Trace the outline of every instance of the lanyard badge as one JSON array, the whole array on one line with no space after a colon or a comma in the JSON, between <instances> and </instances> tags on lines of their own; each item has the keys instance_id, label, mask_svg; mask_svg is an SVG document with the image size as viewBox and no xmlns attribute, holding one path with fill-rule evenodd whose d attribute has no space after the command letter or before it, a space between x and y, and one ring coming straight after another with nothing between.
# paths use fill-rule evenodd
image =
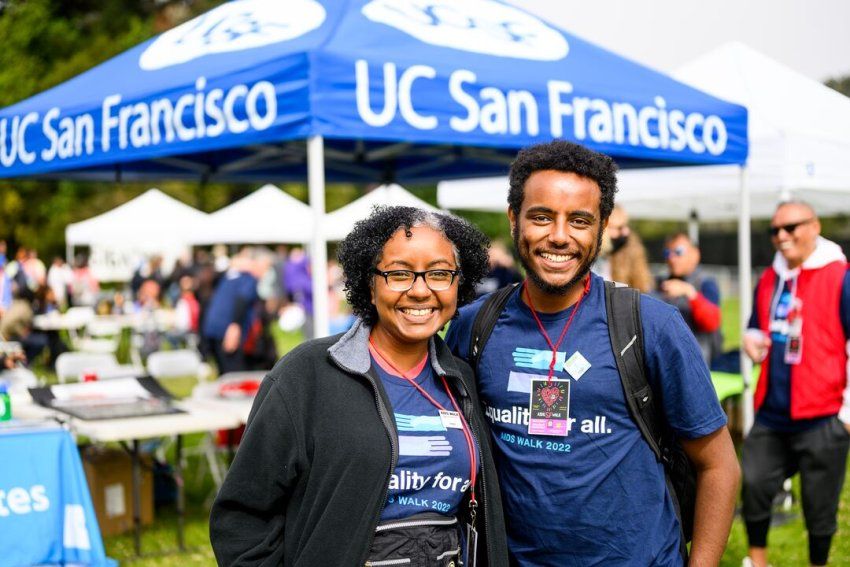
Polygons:
<instances>
[{"instance_id":1,"label":"lanyard badge","mask_svg":"<svg viewBox=\"0 0 850 567\"><path fill-rule=\"evenodd\" d=\"M463 555L463 560L462 565L465 567L477 567L478 533L476 527L477 503L470 500L469 512L470 518L466 525L466 546Z\"/></svg>"},{"instance_id":2,"label":"lanyard badge","mask_svg":"<svg viewBox=\"0 0 850 567\"><path fill-rule=\"evenodd\" d=\"M802 333L803 320L802 315L802 301L798 298L794 298L793 306L789 313L786 321L787 335L787 339L785 344L784 363L791 365L796 365L800 363L802 359L803 338Z\"/></svg>"},{"instance_id":3,"label":"lanyard badge","mask_svg":"<svg viewBox=\"0 0 850 567\"><path fill-rule=\"evenodd\" d=\"M527 279L524 285L527 302L540 332L552 352L552 356L547 378L532 379L530 391L528 433L534 435L567 436L569 427L570 380L554 379L554 373L558 350L564 340L574 318L578 312L583 298L589 291L591 278L587 277L582 293L579 297L572 312L567 320L557 341L553 343L537 313L528 289ZM590 364L577 352L578 357L571 357L568 372L577 379L589 368Z\"/></svg>"},{"instance_id":4,"label":"lanyard badge","mask_svg":"<svg viewBox=\"0 0 850 567\"><path fill-rule=\"evenodd\" d=\"M569 380L553 379L533 379L531 383L529 423L528 428L529 435L567 436L568 431L570 384Z\"/></svg>"}]
</instances>

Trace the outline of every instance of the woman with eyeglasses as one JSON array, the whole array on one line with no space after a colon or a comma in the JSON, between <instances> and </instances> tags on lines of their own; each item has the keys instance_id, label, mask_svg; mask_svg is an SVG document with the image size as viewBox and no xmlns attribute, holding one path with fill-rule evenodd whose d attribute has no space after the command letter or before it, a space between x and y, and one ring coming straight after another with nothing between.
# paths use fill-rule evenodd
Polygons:
<instances>
[{"instance_id":1,"label":"woman with eyeglasses","mask_svg":"<svg viewBox=\"0 0 850 567\"><path fill-rule=\"evenodd\" d=\"M285 356L265 378L254 404L241 445L212 510L210 528L212 545L220 565L294 565L317 566L411 565L434 566L508 565L500 497L484 419L474 388L471 368L453 356L437 334L463 304L474 298L474 286L487 272L487 240L476 228L459 218L408 207L384 207L356 225L338 248L348 300L359 319L346 334L306 342Z\"/></svg>"}]
</instances>

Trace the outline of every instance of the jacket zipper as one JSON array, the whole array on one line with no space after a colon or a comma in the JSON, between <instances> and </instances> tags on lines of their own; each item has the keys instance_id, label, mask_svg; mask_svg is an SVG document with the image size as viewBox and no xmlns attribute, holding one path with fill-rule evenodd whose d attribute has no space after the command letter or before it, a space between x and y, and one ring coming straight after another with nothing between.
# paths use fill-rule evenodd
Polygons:
<instances>
[{"instance_id":1,"label":"jacket zipper","mask_svg":"<svg viewBox=\"0 0 850 567\"><path fill-rule=\"evenodd\" d=\"M453 525L457 523L458 521L456 517L452 517L441 520L439 519L406 521L401 521L389 523L377 526L375 530L377 532L393 529L422 526L429 526L433 525L444 526Z\"/></svg>"},{"instance_id":2,"label":"jacket zipper","mask_svg":"<svg viewBox=\"0 0 850 567\"><path fill-rule=\"evenodd\" d=\"M380 398L380 394L377 385L371 376L367 374L361 374L369 383L373 390L376 406L387 433L390 439L391 447L391 461L386 478L384 493L379 510L370 527L370 536L366 548L365 555L357 565L363 565L367 562L372 543L374 539L380 518L381 513L385 507L389 491L390 478L398 458L398 450L396 444L396 438L393 434L394 427L390 424L386 409Z\"/></svg>"},{"instance_id":3,"label":"jacket zipper","mask_svg":"<svg viewBox=\"0 0 850 567\"><path fill-rule=\"evenodd\" d=\"M368 382L373 391L376 406L379 415L390 440L391 448L391 459L390 466L387 473L384 489L384 495L378 512L372 521L370 527L370 535L363 555L357 565L364 565L367 563L369 554L377 526L380 521L380 516L386 504L389 491L390 478L398 459L398 450L396 442L396 438L393 433L395 431L394 424L390 423L389 417L385 406L380 398L380 393L377 385L374 379L367 373L362 373L356 372L346 367L333 357L331 357L335 364L345 371L362 377Z\"/></svg>"},{"instance_id":4,"label":"jacket zipper","mask_svg":"<svg viewBox=\"0 0 850 567\"><path fill-rule=\"evenodd\" d=\"M411 564L411 559L407 558L391 560L367 561L365 563L365 567L381 567L395 565L406 565Z\"/></svg>"}]
</instances>

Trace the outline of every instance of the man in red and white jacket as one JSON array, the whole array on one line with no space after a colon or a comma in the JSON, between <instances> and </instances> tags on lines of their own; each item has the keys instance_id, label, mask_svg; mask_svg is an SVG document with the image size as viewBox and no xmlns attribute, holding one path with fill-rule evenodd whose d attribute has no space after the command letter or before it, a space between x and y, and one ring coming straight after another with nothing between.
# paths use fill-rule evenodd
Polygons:
<instances>
[{"instance_id":1,"label":"man in red and white jacket","mask_svg":"<svg viewBox=\"0 0 850 567\"><path fill-rule=\"evenodd\" d=\"M699 249L686 233L676 233L665 240L664 257L670 271L666 278L658 281L658 288L662 295L663 300L677 307L696 338L706 363L710 366L713 359L722 354L723 339L720 330L721 320L719 287L715 279L702 273L699 267L701 257Z\"/></svg>"},{"instance_id":2,"label":"man in red and white jacket","mask_svg":"<svg viewBox=\"0 0 850 567\"><path fill-rule=\"evenodd\" d=\"M755 394L756 420L743 446L743 512L749 539L751 566L767 566L767 534L770 522L771 505L785 478L800 471L804 514L809 537L810 565L826 565L832 537L836 530L836 514L850 446L850 394L847 390L848 337L850 333L850 274L846 258L839 245L820 237L820 224L814 211L808 204L796 201L780 204L771 220L770 233L776 253L772 266L763 273L756 287L753 311L744 341L744 350L756 362L761 362L761 372Z\"/></svg>"}]
</instances>

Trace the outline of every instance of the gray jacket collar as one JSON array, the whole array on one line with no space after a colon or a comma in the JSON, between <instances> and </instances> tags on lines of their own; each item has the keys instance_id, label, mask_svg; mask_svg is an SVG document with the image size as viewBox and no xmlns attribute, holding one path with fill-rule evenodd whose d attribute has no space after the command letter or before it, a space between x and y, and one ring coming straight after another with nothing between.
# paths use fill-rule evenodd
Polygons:
<instances>
[{"instance_id":1,"label":"gray jacket collar","mask_svg":"<svg viewBox=\"0 0 850 567\"><path fill-rule=\"evenodd\" d=\"M368 346L371 329L362 319L358 318L352 327L334 344L328 350L330 356L338 366L350 372L360 374L367 374L371 367L371 359ZM432 337L429 341L429 357L432 367L437 375L459 376L459 372L446 346Z\"/></svg>"}]
</instances>

